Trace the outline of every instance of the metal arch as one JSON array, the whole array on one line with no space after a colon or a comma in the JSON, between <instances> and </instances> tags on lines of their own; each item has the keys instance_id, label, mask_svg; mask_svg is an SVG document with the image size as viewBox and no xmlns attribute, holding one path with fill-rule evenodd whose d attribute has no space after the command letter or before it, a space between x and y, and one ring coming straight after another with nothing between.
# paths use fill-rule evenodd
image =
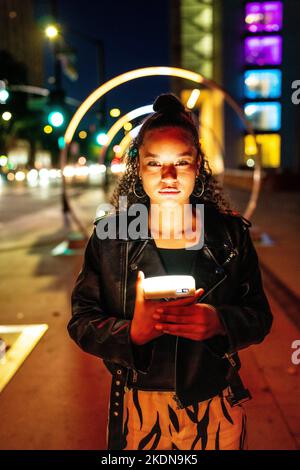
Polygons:
<instances>
[{"instance_id":1,"label":"metal arch","mask_svg":"<svg viewBox=\"0 0 300 470\"><path fill-rule=\"evenodd\" d=\"M243 123L247 131L254 139L256 151L254 155L255 159L255 166L253 174L253 183L250 198L244 214L244 218L251 218L256 206L261 184L261 165L258 156L258 148L254 131L251 123L245 116L243 111L231 95L224 89L214 81L206 78L201 74L180 68L161 66L156 66L132 70L115 77L103 84L87 97L77 110L71 120L64 135L65 145L60 154L60 160L62 172L63 189L67 200L65 178L63 174L63 170L66 164L68 151L71 142L75 132L79 124L86 113L101 97L116 87L122 84L135 79L153 76L172 76L185 79L205 86L210 89L219 91L223 96L225 100L237 114ZM80 222L68 200L69 209L73 218L85 235L87 235L87 231Z\"/></svg>"}]
</instances>

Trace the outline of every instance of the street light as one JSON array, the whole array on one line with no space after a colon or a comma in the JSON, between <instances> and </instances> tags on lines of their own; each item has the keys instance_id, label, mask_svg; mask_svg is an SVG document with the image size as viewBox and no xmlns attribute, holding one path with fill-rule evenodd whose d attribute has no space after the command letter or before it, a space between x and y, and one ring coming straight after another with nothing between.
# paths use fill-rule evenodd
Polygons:
<instances>
[{"instance_id":1,"label":"street light","mask_svg":"<svg viewBox=\"0 0 300 470\"><path fill-rule=\"evenodd\" d=\"M110 116L113 117L119 117L121 113L120 109L118 108L114 108L110 110Z\"/></svg>"},{"instance_id":2,"label":"street light","mask_svg":"<svg viewBox=\"0 0 300 470\"><path fill-rule=\"evenodd\" d=\"M61 43L63 39L61 33L60 28L58 28L54 25L49 25L45 32L48 38L53 39L53 48L55 60L55 83L56 91L62 90L62 82L61 65L59 57L59 53L61 52ZM96 45L98 54L98 64L99 82L104 83L104 50L102 41L90 37L90 36L77 32L73 32L73 33L95 45ZM81 229L83 233L86 233L85 229L71 210L67 196L65 175L63 171L62 186L62 201L63 211L66 227L69 227L69 215L71 215L74 220ZM100 115L101 127L105 127L106 123L105 116L105 105L102 101L100 108ZM57 18L57 0L50 0L53 18ZM64 118L63 113L62 115L63 121L58 125L49 119L50 115L48 117L48 122L55 127L59 127L63 124ZM101 136L100 141L97 139L99 145L103 145L103 138L105 141L105 137ZM80 138L85 138L88 136L82 133Z\"/></svg>"},{"instance_id":3,"label":"street light","mask_svg":"<svg viewBox=\"0 0 300 470\"><path fill-rule=\"evenodd\" d=\"M12 118L12 114L8 111L7 111L2 114L2 118L4 121L8 121Z\"/></svg>"},{"instance_id":4,"label":"street light","mask_svg":"<svg viewBox=\"0 0 300 470\"><path fill-rule=\"evenodd\" d=\"M53 130L52 126L48 125L45 125L43 131L44 129L44 133L49 134L51 134Z\"/></svg>"},{"instance_id":5,"label":"street light","mask_svg":"<svg viewBox=\"0 0 300 470\"><path fill-rule=\"evenodd\" d=\"M65 32L75 36L86 41L91 44L92 44L96 47L98 59L98 83L103 84L105 80L105 53L103 41L73 28L64 28ZM100 120L100 125L105 128L107 124L106 121L106 102L104 98L99 104Z\"/></svg>"},{"instance_id":6,"label":"street light","mask_svg":"<svg viewBox=\"0 0 300 470\"><path fill-rule=\"evenodd\" d=\"M83 131L80 131L78 135L81 140L82 138L82 140L87 138L87 132L82 130Z\"/></svg>"},{"instance_id":7,"label":"street light","mask_svg":"<svg viewBox=\"0 0 300 470\"><path fill-rule=\"evenodd\" d=\"M57 37L59 32L58 28L54 25L48 25L45 30L45 32L46 36L50 39L53 39Z\"/></svg>"}]
</instances>

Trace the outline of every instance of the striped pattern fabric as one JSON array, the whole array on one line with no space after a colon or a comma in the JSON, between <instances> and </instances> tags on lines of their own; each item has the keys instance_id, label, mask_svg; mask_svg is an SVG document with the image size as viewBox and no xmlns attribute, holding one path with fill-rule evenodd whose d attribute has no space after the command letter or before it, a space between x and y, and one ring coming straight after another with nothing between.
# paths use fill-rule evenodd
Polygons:
<instances>
[{"instance_id":1,"label":"striped pattern fabric","mask_svg":"<svg viewBox=\"0 0 300 470\"><path fill-rule=\"evenodd\" d=\"M145 391L134 389L126 390L124 397L123 428L121 448L125 450L237 450L246 449L246 415L242 404L231 408L225 398L227 390L210 399L182 409L178 409L173 397L175 392L161 391Z\"/></svg>"}]
</instances>

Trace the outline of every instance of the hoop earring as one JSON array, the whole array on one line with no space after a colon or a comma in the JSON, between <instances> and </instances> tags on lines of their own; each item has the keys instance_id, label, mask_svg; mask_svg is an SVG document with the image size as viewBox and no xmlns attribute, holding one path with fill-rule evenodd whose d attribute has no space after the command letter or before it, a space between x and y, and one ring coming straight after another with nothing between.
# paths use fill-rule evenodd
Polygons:
<instances>
[{"instance_id":1,"label":"hoop earring","mask_svg":"<svg viewBox=\"0 0 300 470\"><path fill-rule=\"evenodd\" d=\"M141 183L140 184L141 178L140 176L139 179L134 182L132 189L134 194L138 199L142 199L146 197L146 194ZM139 194L138 194L137 189L139 189L143 192ZM138 182L138 187L137 185Z\"/></svg>"},{"instance_id":2,"label":"hoop earring","mask_svg":"<svg viewBox=\"0 0 300 470\"><path fill-rule=\"evenodd\" d=\"M195 184L195 188L197 188L199 180L200 182L201 180L201 186L202 184L201 191L197 193L197 190L195 194L194 190L193 190L192 194L195 198L196 197L200 198L203 195L205 188L204 182L202 178L201 177L197 177L196 180Z\"/></svg>"}]
</instances>

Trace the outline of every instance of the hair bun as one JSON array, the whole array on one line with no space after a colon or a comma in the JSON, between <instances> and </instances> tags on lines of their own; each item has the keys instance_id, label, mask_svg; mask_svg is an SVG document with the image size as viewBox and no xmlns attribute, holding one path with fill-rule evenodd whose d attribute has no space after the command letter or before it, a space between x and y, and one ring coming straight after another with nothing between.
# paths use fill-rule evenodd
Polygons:
<instances>
[{"instance_id":1,"label":"hair bun","mask_svg":"<svg viewBox=\"0 0 300 470\"><path fill-rule=\"evenodd\" d=\"M153 105L153 108L155 112L166 114L167 113L176 113L185 112L185 108L184 106L178 98L173 94L160 94L156 99Z\"/></svg>"}]
</instances>

